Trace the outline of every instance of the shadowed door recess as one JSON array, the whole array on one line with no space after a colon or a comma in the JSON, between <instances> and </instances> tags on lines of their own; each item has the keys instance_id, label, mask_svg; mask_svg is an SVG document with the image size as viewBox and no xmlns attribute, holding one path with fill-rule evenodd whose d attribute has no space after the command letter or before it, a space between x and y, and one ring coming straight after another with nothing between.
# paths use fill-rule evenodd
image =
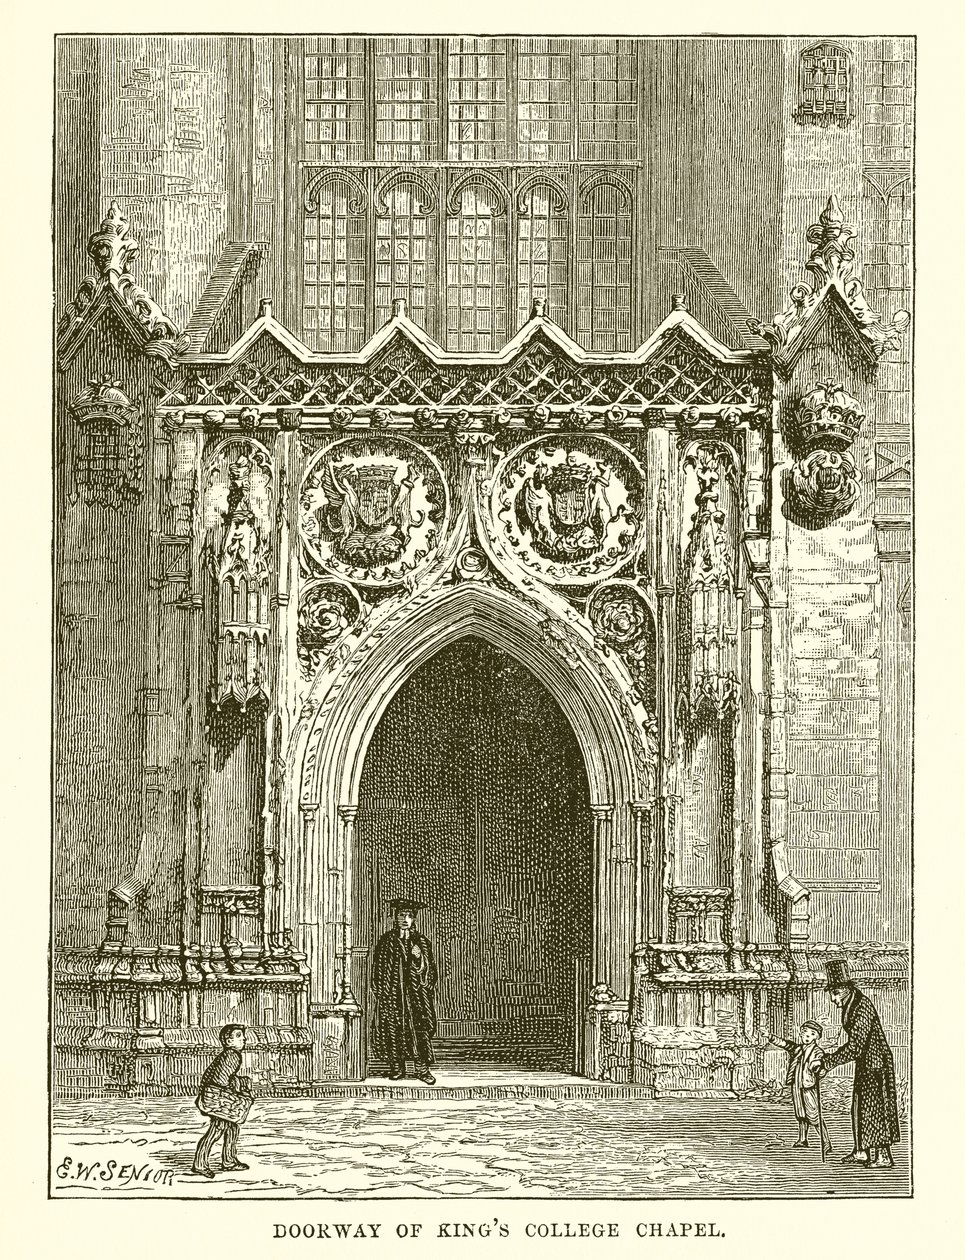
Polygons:
<instances>
[{"instance_id":1,"label":"shadowed door recess","mask_svg":"<svg viewBox=\"0 0 965 1260\"><path fill-rule=\"evenodd\" d=\"M439 967L437 1061L480 1062L573 1070L577 1007L584 1004L591 945L591 826L585 768L574 734L554 698L515 660L481 640L467 638L439 652L415 673L392 700L372 738L362 775L356 836L359 879L355 884L358 974L368 974L374 942L391 923L386 903L395 896L411 896L428 903L418 921L434 947ZM360 986L369 1030L373 1016L366 985Z\"/></svg>"}]
</instances>

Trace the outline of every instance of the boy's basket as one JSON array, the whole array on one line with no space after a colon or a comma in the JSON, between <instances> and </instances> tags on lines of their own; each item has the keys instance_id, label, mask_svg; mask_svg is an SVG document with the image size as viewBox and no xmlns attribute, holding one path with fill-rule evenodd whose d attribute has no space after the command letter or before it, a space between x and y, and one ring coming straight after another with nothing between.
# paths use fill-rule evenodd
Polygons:
<instances>
[{"instance_id":1,"label":"boy's basket","mask_svg":"<svg viewBox=\"0 0 965 1260\"><path fill-rule=\"evenodd\" d=\"M203 1087L197 1099L197 1108L207 1116L239 1124L245 1122L253 1100L250 1095L235 1093L213 1083Z\"/></svg>"}]
</instances>

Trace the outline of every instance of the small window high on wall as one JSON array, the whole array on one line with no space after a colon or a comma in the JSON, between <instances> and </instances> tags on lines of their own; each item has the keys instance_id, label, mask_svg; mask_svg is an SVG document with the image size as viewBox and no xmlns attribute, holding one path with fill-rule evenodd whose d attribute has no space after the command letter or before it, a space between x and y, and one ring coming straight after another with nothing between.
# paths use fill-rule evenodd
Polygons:
<instances>
[{"instance_id":1,"label":"small window high on wall","mask_svg":"<svg viewBox=\"0 0 965 1260\"><path fill-rule=\"evenodd\" d=\"M799 69L798 107L795 116L799 123L813 123L825 126L832 124L843 126L852 118L852 72L850 51L842 45L825 41L805 49L800 55Z\"/></svg>"}]
</instances>

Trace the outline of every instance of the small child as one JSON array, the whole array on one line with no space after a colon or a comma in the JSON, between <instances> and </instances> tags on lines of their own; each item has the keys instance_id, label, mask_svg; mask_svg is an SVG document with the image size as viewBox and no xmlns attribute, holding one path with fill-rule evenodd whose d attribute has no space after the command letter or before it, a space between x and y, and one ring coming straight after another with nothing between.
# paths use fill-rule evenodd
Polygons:
<instances>
[{"instance_id":1,"label":"small child","mask_svg":"<svg viewBox=\"0 0 965 1260\"><path fill-rule=\"evenodd\" d=\"M223 1138L222 1166L224 1171L246 1170L248 1166L237 1159L237 1143L241 1124L246 1118L252 1102L249 1079L238 1075L242 1062L241 1052L245 1049L245 1027L237 1024L230 1024L221 1029L219 1037L223 1049L203 1074L200 1091L196 1103L200 1111L209 1118L209 1127L197 1145L192 1172L211 1179L215 1175L209 1163L212 1150L219 1138Z\"/></svg>"},{"instance_id":2,"label":"small child","mask_svg":"<svg viewBox=\"0 0 965 1260\"><path fill-rule=\"evenodd\" d=\"M794 1147L807 1147L809 1127L818 1128L822 1147L822 1158L832 1150L827 1128L821 1113L819 1095L819 1083L823 1070L824 1052L818 1043L823 1034L823 1026L813 1021L807 1021L801 1025L799 1042L772 1036L770 1041L790 1052L786 1081L791 1087L793 1105L799 1128L799 1137Z\"/></svg>"}]
</instances>

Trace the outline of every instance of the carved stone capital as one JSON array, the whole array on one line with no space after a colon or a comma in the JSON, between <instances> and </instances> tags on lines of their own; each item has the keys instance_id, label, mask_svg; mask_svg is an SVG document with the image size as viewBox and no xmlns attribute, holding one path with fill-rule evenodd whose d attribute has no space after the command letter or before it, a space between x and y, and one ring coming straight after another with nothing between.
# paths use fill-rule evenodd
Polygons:
<instances>
[{"instance_id":1,"label":"carved stone capital","mask_svg":"<svg viewBox=\"0 0 965 1260\"><path fill-rule=\"evenodd\" d=\"M282 431L295 431L301 428L303 421L304 413L302 408L296 407L290 407L286 408L279 408L276 413L277 420L279 427Z\"/></svg>"}]
</instances>

